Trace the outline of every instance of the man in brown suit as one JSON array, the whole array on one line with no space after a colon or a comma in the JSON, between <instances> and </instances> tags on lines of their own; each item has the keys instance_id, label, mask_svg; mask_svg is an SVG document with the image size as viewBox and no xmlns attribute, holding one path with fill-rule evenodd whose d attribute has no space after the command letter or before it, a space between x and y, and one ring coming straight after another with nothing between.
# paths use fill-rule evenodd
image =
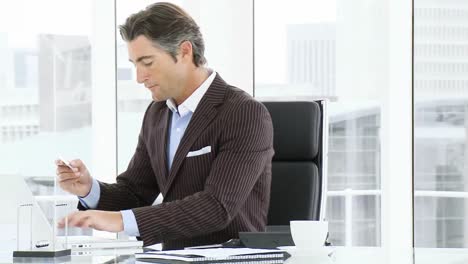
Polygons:
<instances>
[{"instance_id":1,"label":"man in brown suit","mask_svg":"<svg viewBox=\"0 0 468 264\"><path fill-rule=\"evenodd\" d=\"M121 35L127 43L130 60L136 66L137 80L150 90L154 101L147 107L135 153L126 171L119 175L115 184L102 183L93 178L81 160L72 160L70 168L60 161L56 161L60 187L80 198L79 211L70 215L68 219L70 226L86 227L113 232L125 231L142 239L145 246L162 242L164 249L219 243L238 237L238 231L260 231L265 228L270 198L271 164L273 153L273 130L270 116L265 107L240 89L230 86L214 71L205 67L204 44L199 28L190 16L177 6L167 3L156 3L129 17L120 28ZM153 205L154 200L161 193L164 199L161 204ZM63 218L59 225L64 225Z\"/></svg>"}]
</instances>

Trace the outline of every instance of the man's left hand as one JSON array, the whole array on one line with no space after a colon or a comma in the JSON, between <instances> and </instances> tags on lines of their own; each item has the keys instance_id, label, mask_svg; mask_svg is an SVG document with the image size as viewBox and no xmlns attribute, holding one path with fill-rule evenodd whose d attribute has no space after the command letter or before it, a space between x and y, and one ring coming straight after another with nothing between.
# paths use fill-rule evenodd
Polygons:
<instances>
[{"instance_id":1,"label":"man's left hand","mask_svg":"<svg viewBox=\"0 0 468 264\"><path fill-rule=\"evenodd\" d=\"M91 228L102 231L115 232L119 232L124 230L123 221L122 217L121 212L114 212L94 210L88 210L86 211L79 211L68 215L68 226L70 227ZM58 223L58 228L65 228L65 218L62 218Z\"/></svg>"}]
</instances>

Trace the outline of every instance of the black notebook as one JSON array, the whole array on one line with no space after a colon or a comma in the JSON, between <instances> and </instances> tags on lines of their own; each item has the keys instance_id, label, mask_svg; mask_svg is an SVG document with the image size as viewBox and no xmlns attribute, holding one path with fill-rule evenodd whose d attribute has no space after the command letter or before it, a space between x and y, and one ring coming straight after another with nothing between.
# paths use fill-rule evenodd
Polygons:
<instances>
[{"instance_id":1,"label":"black notebook","mask_svg":"<svg viewBox=\"0 0 468 264\"><path fill-rule=\"evenodd\" d=\"M234 263L239 262L243 263L247 262L264 263L283 263L284 258L285 256L284 251L276 249L263 249L241 248L210 248L208 249L173 250L169 251L154 251L142 253L136 253L135 257L140 263L145 262L150 262L174 264L179 263L191 263L195 264L202 263Z\"/></svg>"}]
</instances>

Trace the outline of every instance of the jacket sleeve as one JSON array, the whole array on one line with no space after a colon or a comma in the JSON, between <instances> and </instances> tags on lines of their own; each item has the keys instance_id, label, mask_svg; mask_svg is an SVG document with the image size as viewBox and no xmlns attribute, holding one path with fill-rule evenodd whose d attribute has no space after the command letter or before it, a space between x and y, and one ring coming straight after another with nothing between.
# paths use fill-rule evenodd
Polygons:
<instances>
[{"instance_id":1,"label":"jacket sleeve","mask_svg":"<svg viewBox=\"0 0 468 264\"><path fill-rule=\"evenodd\" d=\"M136 149L126 171L117 176L116 183L111 184L99 182L101 192L100 193L100 198L96 210L116 211L151 205L159 194L160 192L154 173L152 169L150 160L144 140L145 136L144 131L146 116L145 114ZM77 208L81 210L86 210L86 208L79 203Z\"/></svg>"}]
</instances>

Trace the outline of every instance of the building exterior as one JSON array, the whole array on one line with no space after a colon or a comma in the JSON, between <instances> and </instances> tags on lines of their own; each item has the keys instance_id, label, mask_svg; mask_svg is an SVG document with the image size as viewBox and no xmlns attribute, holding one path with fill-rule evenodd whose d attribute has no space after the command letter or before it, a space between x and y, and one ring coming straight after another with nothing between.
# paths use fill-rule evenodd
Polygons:
<instances>
[{"instance_id":1,"label":"building exterior","mask_svg":"<svg viewBox=\"0 0 468 264\"><path fill-rule=\"evenodd\" d=\"M287 25L287 58L288 64L287 73L289 85L299 85L306 86L311 94L326 97L335 95L336 85L336 25L333 23L319 23L315 24Z\"/></svg>"},{"instance_id":2,"label":"building exterior","mask_svg":"<svg viewBox=\"0 0 468 264\"><path fill-rule=\"evenodd\" d=\"M467 158L466 154L467 126L466 120L468 100L468 2L460 0L441 1L425 0L415 1L414 18L414 154L415 222L415 245L419 247L466 247L468 243L468 205L463 197L468 190Z\"/></svg>"}]
</instances>

